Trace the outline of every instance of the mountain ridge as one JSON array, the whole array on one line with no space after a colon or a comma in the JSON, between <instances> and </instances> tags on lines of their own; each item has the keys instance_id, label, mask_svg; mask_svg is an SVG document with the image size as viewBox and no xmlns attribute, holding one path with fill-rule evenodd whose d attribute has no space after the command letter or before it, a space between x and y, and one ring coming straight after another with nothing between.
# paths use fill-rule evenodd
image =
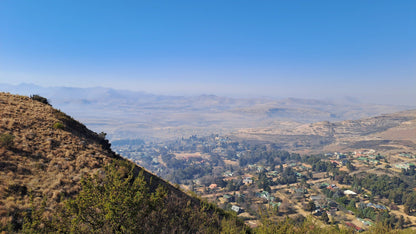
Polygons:
<instances>
[{"instance_id":1,"label":"mountain ridge","mask_svg":"<svg viewBox=\"0 0 416 234\"><path fill-rule=\"evenodd\" d=\"M107 131L109 140L116 140L132 138L141 138L147 140L163 140L196 135L224 134L247 128L287 127L294 128L306 124L322 121L336 121L357 119L395 112L412 108L408 106L390 105L380 105L361 103L349 98L338 100L325 100L290 98L281 99L273 98L236 98L211 95L187 96L170 96L104 88L84 88L56 87L46 88L34 85L0 85L0 90L24 94L38 94L48 97L54 106L65 111L80 120L96 132Z\"/></svg>"}]
</instances>

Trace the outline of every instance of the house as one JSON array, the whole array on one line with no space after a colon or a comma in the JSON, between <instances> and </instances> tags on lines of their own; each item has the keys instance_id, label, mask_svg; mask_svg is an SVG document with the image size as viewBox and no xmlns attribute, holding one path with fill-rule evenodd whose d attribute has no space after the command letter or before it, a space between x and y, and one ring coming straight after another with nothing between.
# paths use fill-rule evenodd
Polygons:
<instances>
[{"instance_id":1,"label":"house","mask_svg":"<svg viewBox=\"0 0 416 234\"><path fill-rule=\"evenodd\" d=\"M351 196L355 196L358 194L350 190L345 190L344 193L346 195Z\"/></svg>"},{"instance_id":2,"label":"house","mask_svg":"<svg viewBox=\"0 0 416 234\"><path fill-rule=\"evenodd\" d=\"M398 163L400 164L395 164L395 167L401 169L409 169L411 165L412 166L415 166L415 164L411 163Z\"/></svg>"},{"instance_id":3,"label":"house","mask_svg":"<svg viewBox=\"0 0 416 234\"><path fill-rule=\"evenodd\" d=\"M348 222L344 224L348 227L350 227L354 229L359 232L365 231L363 229L359 227L352 223Z\"/></svg>"},{"instance_id":4,"label":"house","mask_svg":"<svg viewBox=\"0 0 416 234\"><path fill-rule=\"evenodd\" d=\"M409 153L400 153L399 156L404 157L411 158L415 158L415 156Z\"/></svg>"},{"instance_id":5,"label":"house","mask_svg":"<svg viewBox=\"0 0 416 234\"><path fill-rule=\"evenodd\" d=\"M325 183L321 183L319 186L320 189L328 187L330 185L328 183L324 182Z\"/></svg>"},{"instance_id":6,"label":"house","mask_svg":"<svg viewBox=\"0 0 416 234\"><path fill-rule=\"evenodd\" d=\"M275 197L271 196L269 192L265 191L260 192L262 193L256 193L256 197L258 197L264 199L268 201L274 201Z\"/></svg>"},{"instance_id":7,"label":"house","mask_svg":"<svg viewBox=\"0 0 416 234\"><path fill-rule=\"evenodd\" d=\"M373 226L374 225L373 222L369 221L359 218L356 219L358 220L364 224L366 226Z\"/></svg>"},{"instance_id":8,"label":"house","mask_svg":"<svg viewBox=\"0 0 416 234\"><path fill-rule=\"evenodd\" d=\"M322 198L321 195L311 195L310 198L312 201L316 201L321 199Z\"/></svg>"},{"instance_id":9,"label":"house","mask_svg":"<svg viewBox=\"0 0 416 234\"><path fill-rule=\"evenodd\" d=\"M217 189L218 185L216 184L211 184L210 186L209 184L209 189L213 190L216 189Z\"/></svg>"},{"instance_id":10,"label":"house","mask_svg":"<svg viewBox=\"0 0 416 234\"><path fill-rule=\"evenodd\" d=\"M235 200L232 198L234 197L228 194L224 194L223 196L224 200L226 200L228 202L233 201L231 200Z\"/></svg>"},{"instance_id":11,"label":"house","mask_svg":"<svg viewBox=\"0 0 416 234\"><path fill-rule=\"evenodd\" d=\"M371 207L375 209L383 210L387 210L387 208L383 205L376 204L369 202L371 203L367 203L366 205L367 207Z\"/></svg>"},{"instance_id":12,"label":"house","mask_svg":"<svg viewBox=\"0 0 416 234\"><path fill-rule=\"evenodd\" d=\"M270 202L270 205L273 207L271 208L280 207L281 203L282 202L276 202L278 203L274 202Z\"/></svg>"},{"instance_id":13,"label":"house","mask_svg":"<svg viewBox=\"0 0 416 234\"><path fill-rule=\"evenodd\" d=\"M240 212L242 212L242 208L238 206L234 205L232 205L231 210L235 211L238 215Z\"/></svg>"},{"instance_id":14,"label":"house","mask_svg":"<svg viewBox=\"0 0 416 234\"><path fill-rule=\"evenodd\" d=\"M275 177L278 176L279 172L277 171L271 171L266 174L269 176Z\"/></svg>"},{"instance_id":15,"label":"house","mask_svg":"<svg viewBox=\"0 0 416 234\"><path fill-rule=\"evenodd\" d=\"M260 197L268 200L270 195L269 192L265 191L263 191L260 193Z\"/></svg>"},{"instance_id":16,"label":"house","mask_svg":"<svg viewBox=\"0 0 416 234\"><path fill-rule=\"evenodd\" d=\"M293 187L291 188L295 194L300 195L306 194L308 192L306 188L301 187L299 188Z\"/></svg>"},{"instance_id":17,"label":"house","mask_svg":"<svg viewBox=\"0 0 416 234\"><path fill-rule=\"evenodd\" d=\"M257 172L262 173L260 172L266 171L264 167L262 166L258 166L257 168Z\"/></svg>"},{"instance_id":18,"label":"house","mask_svg":"<svg viewBox=\"0 0 416 234\"><path fill-rule=\"evenodd\" d=\"M298 172L295 172L295 175L299 178L303 177L302 176L302 174Z\"/></svg>"},{"instance_id":19,"label":"house","mask_svg":"<svg viewBox=\"0 0 416 234\"><path fill-rule=\"evenodd\" d=\"M330 160L331 163L336 166L339 165L339 162L335 160Z\"/></svg>"},{"instance_id":20,"label":"house","mask_svg":"<svg viewBox=\"0 0 416 234\"><path fill-rule=\"evenodd\" d=\"M331 190L332 191L336 190L339 188L334 184L332 184L328 186L327 189Z\"/></svg>"},{"instance_id":21,"label":"house","mask_svg":"<svg viewBox=\"0 0 416 234\"><path fill-rule=\"evenodd\" d=\"M253 181L251 177L248 177L244 178L243 183L247 185L248 185L253 183Z\"/></svg>"},{"instance_id":22,"label":"house","mask_svg":"<svg viewBox=\"0 0 416 234\"><path fill-rule=\"evenodd\" d=\"M369 160L365 157L358 157L357 159L361 161L365 161L365 162Z\"/></svg>"}]
</instances>

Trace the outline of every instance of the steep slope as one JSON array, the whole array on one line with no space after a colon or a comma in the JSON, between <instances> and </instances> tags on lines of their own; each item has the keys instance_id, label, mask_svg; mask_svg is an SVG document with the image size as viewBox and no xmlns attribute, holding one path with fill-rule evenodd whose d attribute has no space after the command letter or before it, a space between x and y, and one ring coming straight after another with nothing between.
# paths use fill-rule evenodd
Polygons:
<instances>
[{"instance_id":1,"label":"steep slope","mask_svg":"<svg viewBox=\"0 0 416 234\"><path fill-rule=\"evenodd\" d=\"M166 190L168 195L164 201L165 209L172 215L179 217L186 217L193 212L200 212L202 203L197 199L189 196L150 173L115 154L110 148L110 144L104 138L105 134L98 134L89 130L82 124L74 120L70 117L46 104L27 97L0 93L0 230L19 230L22 226L26 215L33 209L33 205L46 201L46 209L53 213L65 200L75 197L81 191L81 180L85 174L91 175L104 173L103 166L116 161L124 161L133 167L135 176L142 172L149 192L154 192L160 185ZM218 228L225 213L210 206L203 215L191 215L194 220L190 221L185 219L175 221L176 230L195 232L209 224ZM149 225L154 227L167 225L165 223L156 223ZM170 230L168 226L162 230ZM207 222L209 218L212 222Z\"/></svg>"}]
</instances>

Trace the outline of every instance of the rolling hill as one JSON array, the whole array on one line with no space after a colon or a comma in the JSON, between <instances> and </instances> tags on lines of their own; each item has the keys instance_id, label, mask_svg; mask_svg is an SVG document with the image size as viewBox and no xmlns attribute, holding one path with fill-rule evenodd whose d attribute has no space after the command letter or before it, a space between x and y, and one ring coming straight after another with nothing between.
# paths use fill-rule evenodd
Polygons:
<instances>
[{"instance_id":1,"label":"rolling hill","mask_svg":"<svg viewBox=\"0 0 416 234\"><path fill-rule=\"evenodd\" d=\"M355 120L349 120L334 122L325 121L308 124L303 124L290 129L268 128L246 129L241 129L232 136L239 139L273 142L279 144L282 148L296 150L306 150L319 152L326 151L353 151L364 148L371 149L375 149L381 151L397 152L416 151L416 110L410 110Z\"/></svg>"}]
</instances>

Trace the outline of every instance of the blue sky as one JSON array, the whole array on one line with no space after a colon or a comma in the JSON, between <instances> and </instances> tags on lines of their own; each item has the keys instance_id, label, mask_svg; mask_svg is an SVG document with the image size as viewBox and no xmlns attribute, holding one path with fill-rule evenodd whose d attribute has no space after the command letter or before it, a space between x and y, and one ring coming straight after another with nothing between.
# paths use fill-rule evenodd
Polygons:
<instances>
[{"instance_id":1,"label":"blue sky","mask_svg":"<svg viewBox=\"0 0 416 234\"><path fill-rule=\"evenodd\" d=\"M47 86L67 86L82 87L101 86L170 94L192 94L205 93L222 95L249 96L301 97L318 98L351 96L378 103L416 104L416 17L416 1L318 1L114 1L18 1L0 0L0 83L18 84L24 82Z\"/></svg>"}]
</instances>

